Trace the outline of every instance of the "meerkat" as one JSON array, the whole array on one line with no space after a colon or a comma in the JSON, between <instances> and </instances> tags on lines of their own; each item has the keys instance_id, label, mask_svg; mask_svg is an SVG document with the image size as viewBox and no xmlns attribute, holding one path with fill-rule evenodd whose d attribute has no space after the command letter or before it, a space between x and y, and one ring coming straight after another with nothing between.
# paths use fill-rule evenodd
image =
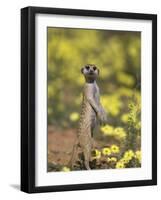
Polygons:
<instances>
[{"instance_id":1,"label":"meerkat","mask_svg":"<svg viewBox=\"0 0 161 200\"><path fill-rule=\"evenodd\" d=\"M106 112L102 106L100 102L100 97L99 88L96 82L96 80L99 74L99 69L93 64L86 64L81 70L82 74L83 74L85 79L85 83L83 91L83 97L81 110L79 124L77 132L77 143L74 145L73 152L71 160L71 168L73 168L74 164L75 164L78 152L78 148L80 148L83 153L84 157L84 165L87 170L91 170L89 163L91 160L91 153L93 146L93 131L96 126L98 123L103 124L105 124L107 120L107 116Z\"/></svg>"}]
</instances>

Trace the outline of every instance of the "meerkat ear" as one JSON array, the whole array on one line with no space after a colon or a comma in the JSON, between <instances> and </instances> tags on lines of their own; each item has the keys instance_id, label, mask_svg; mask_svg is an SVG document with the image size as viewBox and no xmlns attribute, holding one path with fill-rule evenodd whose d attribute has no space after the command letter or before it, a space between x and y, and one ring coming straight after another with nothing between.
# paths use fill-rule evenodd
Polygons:
<instances>
[{"instance_id":1,"label":"meerkat ear","mask_svg":"<svg viewBox=\"0 0 161 200\"><path fill-rule=\"evenodd\" d=\"M97 67L98 74L99 76L100 72L99 69Z\"/></svg>"},{"instance_id":2,"label":"meerkat ear","mask_svg":"<svg viewBox=\"0 0 161 200\"><path fill-rule=\"evenodd\" d=\"M81 68L81 72L83 75L83 72L84 68Z\"/></svg>"}]
</instances>

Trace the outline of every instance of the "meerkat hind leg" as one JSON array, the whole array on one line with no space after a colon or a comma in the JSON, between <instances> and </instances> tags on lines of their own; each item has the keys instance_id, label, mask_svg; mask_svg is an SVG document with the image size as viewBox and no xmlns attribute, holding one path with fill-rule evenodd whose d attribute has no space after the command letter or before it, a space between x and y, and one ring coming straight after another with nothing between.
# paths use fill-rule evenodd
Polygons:
<instances>
[{"instance_id":1,"label":"meerkat hind leg","mask_svg":"<svg viewBox=\"0 0 161 200\"><path fill-rule=\"evenodd\" d=\"M74 165L76 161L78 153L78 149L79 145L77 142L73 147L72 156L71 157L70 166L72 170L74 167Z\"/></svg>"},{"instance_id":2,"label":"meerkat hind leg","mask_svg":"<svg viewBox=\"0 0 161 200\"><path fill-rule=\"evenodd\" d=\"M89 164L91 160L91 150L92 144L89 144L85 146L83 151L84 157L84 164L86 169L89 170L91 169Z\"/></svg>"},{"instance_id":3,"label":"meerkat hind leg","mask_svg":"<svg viewBox=\"0 0 161 200\"><path fill-rule=\"evenodd\" d=\"M92 137L88 138L88 142L85 144L84 145L83 151L84 157L84 164L86 169L89 170L91 169L89 164L91 160L91 156L92 146L92 138L90 138Z\"/></svg>"}]
</instances>

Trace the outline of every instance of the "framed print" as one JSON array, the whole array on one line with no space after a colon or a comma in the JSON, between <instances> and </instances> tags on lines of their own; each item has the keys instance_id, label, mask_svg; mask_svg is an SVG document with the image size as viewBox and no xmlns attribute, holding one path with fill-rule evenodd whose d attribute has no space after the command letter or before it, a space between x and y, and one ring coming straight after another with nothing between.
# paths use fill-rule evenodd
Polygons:
<instances>
[{"instance_id":1,"label":"framed print","mask_svg":"<svg viewBox=\"0 0 161 200\"><path fill-rule=\"evenodd\" d=\"M34 7L21 8L21 190L29 193L106 188L157 185L157 16L153 14L143 14L86 10Z\"/></svg>"}]
</instances>

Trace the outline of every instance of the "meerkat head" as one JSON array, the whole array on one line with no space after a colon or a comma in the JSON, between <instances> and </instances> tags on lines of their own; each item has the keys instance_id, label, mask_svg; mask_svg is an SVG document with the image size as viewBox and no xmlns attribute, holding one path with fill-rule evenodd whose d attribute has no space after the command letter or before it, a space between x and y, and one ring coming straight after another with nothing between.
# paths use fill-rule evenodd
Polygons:
<instances>
[{"instance_id":1,"label":"meerkat head","mask_svg":"<svg viewBox=\"0 0 161 200\"><path fill-rule=\"evenodd\" d=\"M88 64L84 66L81 70L81 71L85 78L87 82L93 82L95 79L96 81L96 79L99 74L99 69L95 66L97 65L92 64Z\"/></svg>"}]
</instances>

